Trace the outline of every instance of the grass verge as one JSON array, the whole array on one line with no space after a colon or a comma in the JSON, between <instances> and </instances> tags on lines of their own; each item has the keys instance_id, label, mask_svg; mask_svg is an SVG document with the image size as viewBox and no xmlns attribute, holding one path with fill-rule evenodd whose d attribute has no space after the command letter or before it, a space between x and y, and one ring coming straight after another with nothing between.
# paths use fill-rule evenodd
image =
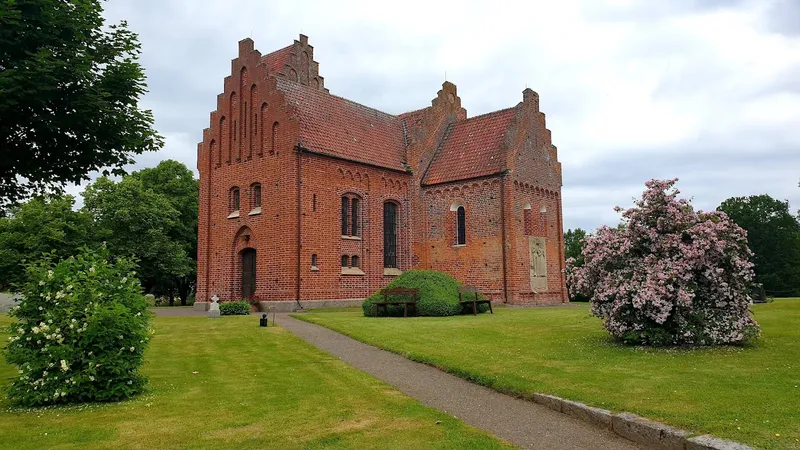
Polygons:
<instances>
[{"instance_id":1,"label":"grass verge","mask_svg":"<svg viewBox=\"0 0 800 450\"><path fill-rule=\"evenodd\" d=\"M248 316L211 320L201 317L157 317L154 323L156 334L147 353L143 371L150 379L149 392L132 400L118 403L35 409L16 409L10 407L4 394L0 398L0 449L70 449L117 448L123 449L200 448L284 448L291 449L342 448L406 448L474 449L511 448L487 434L443 413L426 407L382 382L353 368L305 343L281 328L257 328L255 319ZM7 386L16 368L0 362L0 390ZM0 314L0 346L7 341L10 319Z\"/></svg>"},{"instance_id":2,"label":"grass verge","mask_svg":"<svg viewBox=\"0 0 800 450\"><path fill-rule=\"evenodd\" d=\"M357 312L330 313L314 311L296 317L343 333L358 340L443 369L459 376L500 391L526 398L537 392L550 394L619 412L627 411L698 433L709 433L762 448L800 448L800 299L783 299L767 304L753 305L753 311L762 328L763 336L758 342L744 346L691 349L627 347L611 340L598 319L590 316L587 305L565 308L497 309L494 315L464 316L440 318L366 318Z\"/></svg>"}]
</instances>

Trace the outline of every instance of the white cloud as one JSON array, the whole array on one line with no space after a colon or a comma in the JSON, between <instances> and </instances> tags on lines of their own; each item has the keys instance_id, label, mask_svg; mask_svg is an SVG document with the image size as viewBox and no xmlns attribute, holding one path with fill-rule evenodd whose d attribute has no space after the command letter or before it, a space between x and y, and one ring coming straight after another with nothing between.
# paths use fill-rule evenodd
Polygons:
<instances>
[{"instance_id":1,"label":"white cloud","mask_svg":"<svg viewBox=\"0 0 800 450\"><path fill-rule=\"evenodd\" d=\"M564 226L592 228L617 221L613 205L628 206L650 177L681 178L678 187L700 207L710 209L729 196L766 193L800 207L800 84L795 77L800 64L800 26L781 18L799 17L800 3L765 0L653 2L646 0L606 0L462 2L407 1L389 8L367 0L286 2L171 0L111 0L105 4L110 20L127 19L132 29L140 34L151 91L143 104L152 109L167 145L157 154L140 156L138 166L152 166L167 158L178 159L195 171L196 147L241 39L250 36L263 54L290 44L301 31L307 34L330 92L395 114L429 105L445 77L458 85L463 104L472 116L518 103L526 85L537 91L564 168Z\"/></svg>"}]
</instances>

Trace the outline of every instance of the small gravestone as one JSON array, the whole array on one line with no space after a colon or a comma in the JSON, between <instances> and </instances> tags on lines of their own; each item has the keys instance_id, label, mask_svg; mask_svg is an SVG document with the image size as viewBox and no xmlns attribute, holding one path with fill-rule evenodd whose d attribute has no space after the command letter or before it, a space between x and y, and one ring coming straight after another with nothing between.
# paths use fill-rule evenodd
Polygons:
<instances>
[{"instance_id":1,"label":"small gravestone","mask_svg":"<svg viewBox=\"0 0 800 450\"><path fill-rule=\"evenodd\" d=\"M220 312L219 305L218 301L219 299L217 295L213 295L211 299L212 301L208 314L209 319L210 318L219 318L220 316Z\"/></svg>"}]
</instances>

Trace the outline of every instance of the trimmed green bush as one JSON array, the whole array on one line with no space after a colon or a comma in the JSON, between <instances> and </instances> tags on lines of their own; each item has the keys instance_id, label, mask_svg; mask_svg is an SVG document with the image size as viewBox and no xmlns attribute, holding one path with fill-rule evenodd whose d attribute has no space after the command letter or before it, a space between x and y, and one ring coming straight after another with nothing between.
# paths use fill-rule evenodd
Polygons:
<instances>
[{"instance_id":1,"label":"trimmed green bush","mask_svg":"<svg viewBox=\"0 0 800 450\"><path fill-rule=\"evenodd\" d=\"M404 273L388 284L386 288L402 287L419 289L420 296L417 306L417 316L451 316L467 312L472 313L471 305L462 308L458 301L458 292L459 282L445 273L428 270L412 270ZM383 295L378 291L362 302L362 309L366 317L377 317L375 302L383 302ZM390 305L388 309L388 316L403 316L403 306ZM478 311L482 313L488 311L488 305L479 305ZM385 315L382 308L381 315ZM391 295L389 299L395 299Z\"/></svg>"},{"instance_id":2,"label":"trimmed green bush","mask_svg":"<svg viewBox=\"0 0 800 450\"><path fill-rule=\"evenodd\" d=\"M236 302L224 302L219 304L220 311L220 315L249 315L251 311L251 306L248 302L244 301L240 301Z\"/></svg>"},{"instance_id":3,"label":"trimmed green bush","mask_svg":"<svg viewBox=\"0 0 800 450\"><path fill-rule=\"evenodd\" d=\"M134 274L135 262L121 257L112 262L104 245L96 252L83 247L78 255L54 264L50 256L27 266L27 282L21 289L21 301L10 315L18 320L11 327L11 336L4 352L8 363L17 366L19 374L13 379L8 391L11 402L26 406L37 406L68 403L116 401L132 397L143 390L147 380L139 371L149 336L147 304L139 281Z\"/></svg>"}]
</instances>

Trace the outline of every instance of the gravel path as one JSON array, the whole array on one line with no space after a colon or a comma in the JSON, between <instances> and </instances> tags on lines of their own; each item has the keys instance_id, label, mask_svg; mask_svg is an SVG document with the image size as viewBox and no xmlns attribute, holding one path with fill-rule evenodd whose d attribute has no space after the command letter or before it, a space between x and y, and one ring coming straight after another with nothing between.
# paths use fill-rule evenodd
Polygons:
<instances>
[{"instance_id":1,"label":"gravel path","mask_svg":"<svg viewBox=\"0 0 800 450\"><path fill-rule=\"evenodd\" d=\"M518 399L472 383L427 365L411 361L398 355L365 344L323 327L294 319L285 314L277 314L277 324L322 350L338 357L345 362L386 382L406 394L419 400L424 404L452 415L476 427L487 431L500 438L526 449L639 449L644 448L609 431L600 429L532 402Z\"/></svg>"}]
</instances>

